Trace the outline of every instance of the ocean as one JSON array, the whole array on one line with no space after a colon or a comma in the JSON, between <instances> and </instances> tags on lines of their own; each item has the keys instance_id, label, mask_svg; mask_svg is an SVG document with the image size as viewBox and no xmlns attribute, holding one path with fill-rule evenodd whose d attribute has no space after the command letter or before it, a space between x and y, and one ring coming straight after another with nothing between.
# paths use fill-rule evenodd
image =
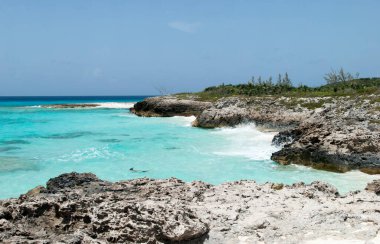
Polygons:
<instances>
[{"instance_id":1,"label":"ocean","mask_svg":"<svg viewBox=\"0 0 380 244\"><path fill-rule=\"evenodd\" d=\"M102 179L113 181L124 180L142 177L157 178L176 177L185 181L199 180L215 184L245 179L254 180L260 183L275 182L289 184L302 181L308 183L318 180L330 183L338 188L341 193L364 188L366 183L376 178L357 171L342 174L316 170L306 167L293 165L281 166L270 160L271 153L279 149L270 143L274 134L257 130L254 124L245 124L235 128L205 129L190 127L194 117L151 118L138 117L128 112L134 103L145 98L144 96L125 97L0 97L0 199L19 196L35 186L46 184L47 180L64 172L92 172ZM40 105L64 103L97 103L101 106L94 108L70 109L45 108Z\"/></svg>"}]
</instances>

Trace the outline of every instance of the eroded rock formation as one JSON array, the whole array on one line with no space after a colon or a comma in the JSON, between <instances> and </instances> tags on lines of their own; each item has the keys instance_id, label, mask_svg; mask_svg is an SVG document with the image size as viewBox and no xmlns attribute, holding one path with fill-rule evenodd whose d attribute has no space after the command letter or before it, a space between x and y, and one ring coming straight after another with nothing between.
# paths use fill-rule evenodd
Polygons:
<instances>
[{"instance_id":1,"label":"eroded rock formation","mask_svg":"<svg viewBox=\"0 0 380 244\"><path fill-rule=\"evenodd\" d=\"M319 240L321 243L325 240L368 241L380 241L380 214L379 207L380 197L373 192L374 187L368 186L368 191L354 192L341 197L335 188L322 182L315 182L309 185L300 183L289 186L270 183L261 185L251 181L238 181L215 186L201 182L186 183L174 178L165 180L139 179L112 183L98 179L95 175L70 173L49 180L46 188L41 186L34 189L16 199L0 200L0 240L4 243L158 243L254 243L258 242L269 243L296 243Z\"/></svg>"},{"instance_id":2,"label":"eroded rock formation","mask_svg":"<svg viewBox=\"0 0 380 244\"><path fill-rule=\"evenodd\" d=\"M376 110L373 110L374 106L368 101L345 99L340 99L327 104L313 112L310 117L301 122L299 126L294 129L279 133L274 139L275 142L282 141L287 141L282 149L272 155L272 159L282 164L296 163L311 166L315 168L331 170L341 172L345 172L352 169L358 169L364 172L372 174L376 174L380 173L380 124L375 123L380 116Z\"/></svg>"},{"instance_id":3,"label":"eroded rock formation","mask_svg":"<svg viewBox=\"0 0 380 244\"><path fill-rule=\"evenodd\" d=\"M204 110L212 106L212 102L205 102L190 100L185 100L170 96L166 96L162 97L154 97L148 98L142 101L135 104L131 111L132 112L139 116L150 117L158 117L183 116L187 116L198 115Z\"/></svg>"}]
</instances>

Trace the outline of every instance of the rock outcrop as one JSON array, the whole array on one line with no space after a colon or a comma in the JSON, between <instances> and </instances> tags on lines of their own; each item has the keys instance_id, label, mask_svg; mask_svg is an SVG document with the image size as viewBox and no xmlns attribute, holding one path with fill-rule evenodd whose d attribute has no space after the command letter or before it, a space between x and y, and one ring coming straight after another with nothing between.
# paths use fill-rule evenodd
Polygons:
<instances>
[{"instance_id":1,"label":"rock outcrop","mask_svg":"<svg viewBox=\"0 0 380 244\"><path fill-rule=\"evenodd\" d=\"M182 116L188 116L197 115L206 109L212 107L212 102L205 102L190 100L185 100L170 96L165 96L163 97L156 97L148 98L142 101L135 104L133 108L130 109L133 113L139 116L150 117L159 117Z\"/></svg>"},{"instance_id":2,"label":"rock outcrop","mask_svg":"<svg viewBox=\"0 0 380 244\"><path fill-rule=\"evenodd\" d=\"M0 240L4 243L240 243L306 243L314 241L338 240L342 243L352 241L374 243L380 240L380 225L379 196L370 191L357 191L341 197L336 189L330 185L320 182L314 182L308 186L302 183L290 185L268 183L261 185L251 181L238 181L215 186L201 182L186 183L177 179L156 180L144 178L113 183L101 180L91 174L69 173L49 180L46 188L41 186L18 198L0 201Z\"/></svg>"},{"instance_id":3,"label":"rock outcrop","mask_svg":"<svg viewBox=\"0 0 380 244\"><path fill-rule=\"evenodd\" d=\"M239 124L252 122L261 128L279 131L278 135L273 139L273 143L283 147L271 156L273 160L281 164L300 164L310 166L315 168L340 172L357 169L370 174L380 174L380 98L377 94L369 96L359 96L355 98L345 97L296 98L284 97L229 97L220 99L213 103L207 103L170 97L150 98L136 104L133 111L137 114L145 116L197 115L196 119L193 123L193 127L212 128L227 126L235 126Z\"/></svg>"},{"instance_id":4,"label":"rock outcrop","mask_svg":"<svg viewBox=\"0 0 380 244\"><path fill-rule=\"evenodd\" d=\"M365 189L365 190L373 192L378 195L380 195L380 178L379 180L375 180L367 184L366 188Z\"/></svg>"},{"instance_id":5,"label":"rock outcrop","mask_svg":"<svg viewBox=\"0 0 380 244\"><path fill-rule=\"evenodd\" d=\"M377 107L368 101L363 101L359 98L355 100L349 99L337 99L329 103L314 111L312 115L303 121L299 126L294 129L279 133L274 139L274 142L286 142L281 150L272 155L273 160L282 164L296 163L314 167L318 169L323 169L341 172L345 172L352 169L358 169L366 173L373 174L380 174L380 124L376 123L380 117L380 113L372 108Z\"/></svg>"},{"instance_id":6,"label":"rock outcrop","mask_svg":"<svg viewBox=\"0 0 380 244\"><path fill-rule=\"evenodd\" d=\"M42 187L32 190L16 199L5 200L0 202L0 239L6 243L38 242L45 243L91 243L95 241L117 243L160 243L194 241L201 240L209 230L208 225L201 220L194 211L184 205L177 205L175 201L171 201L170 192L176 193L188 202L207 188L207 184L200 184L192 194L192 186L175 179L163 181L157 181L146 179L140 179L112 184L112 183L100 180L94 174L85 174L71 173L59 176L48 181L46 189Z\"/></svg>"},{"instance_id":7,"label":"rock outcrop","mask_svg":"<svg viewBox=\"0 0 380 244\"><path fill-rule=\"evenodd\" d=\"M300 107L292 107L288 108L283 104L283 100L278 100L272 97L243 98L233 97L227 97L217 101L212 108L203 111L196 119L193 124L195 126L205 128L212 128L228 126L235 126L242 123L254 122L259 126L265 127L270 129L283 130L287 128L292 128L298 125L301 121L310 116L311 112L308 109Z\"/></svg>"}]
</instances>

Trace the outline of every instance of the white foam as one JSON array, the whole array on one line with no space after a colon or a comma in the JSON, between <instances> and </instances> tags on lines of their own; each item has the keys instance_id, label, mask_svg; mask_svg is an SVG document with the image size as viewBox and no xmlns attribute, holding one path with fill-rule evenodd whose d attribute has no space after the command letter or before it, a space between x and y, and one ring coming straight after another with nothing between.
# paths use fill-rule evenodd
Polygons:
<instances>
[{"instance_id":1,"label":"white foam","mask_svg":"<svg viewBox=\"0 0 380 244\"><path fill-rule=\"evenodd\" d=\"M97 105L95 106L82 107L78 107L70 108L71 109L98 109L102 108L119 109L128 109L133 107L135 103L131 102L106 102L102 103L81 103L79 104ZM52 104L54 105L41 105L27 106L30 108L43 108L41 107L48 108L55 108L56 104ZM75 105L75 103L72 104Z\"/></svg>"},{"instance_id":2,"label":"white foam","mask_svg":"<svg viewBox=\"0 0 380 244\"><path fill-rule=\"evenodd\" d=\"M99 106L95 107L93 108L109 108L122 109L126 109L131 108L133 107L135 103L129 102L107 102L103 103L93 103Z\"/></svg>"},{"instance_id":3,"label":"white foam","mask_svg":"<svg viewBox=\"0 0 380 244\"><path fill-rule=\"evenodd\" d=\"M179 122L183 123L183 125L188 127L191 126L193 121L195 121L196 117L194 116L187 116L189 117L183 116L174 116L173 118L177 119Z\"/></svg>"},{"instance_id":4,"label":"white foam","mask_svg":"<svg viewBox=\"0 0 380 244\"><path fill-rule=\"evenodd\" d=\"M188 127L192 126L192 122L197 118L194 116L174 116L172 117L168 117L162 118L167 122L179 125L186 127Z\"/></svg>"},{"instance_id":5,"label":"white foam","mask_svg":"<svg viewBox=\"0 0 380 244\"><path fill-rule=\"evenodd\" d=\"M124 155L117 152L114 152L110 151L108 147L97 148L95 147L89 147L91 148L79 149L71 152L60 156L56 159L56 161L67 162L79 162L87 160L96 159L111 159L116 157L119 158L124 158Z\"/></svg>"},{"instance_id":6,"label":"white foam","mask_svg":"<svg viewBox=\"0 0 380 244\"><path fill-rule=\"evenodd\" d=\"M273 136L277 133L269 132L262 132L258 130L254 124L246 124L231 128L227 128L217 129L214 133L222 136L227 139L227 143L220 150L213 152L218 155L229 156L241 156L246 157L250 159L257 160L269 160L273 152L277 151L279 149L272 144Z\"/></svg>"}]
</instances>

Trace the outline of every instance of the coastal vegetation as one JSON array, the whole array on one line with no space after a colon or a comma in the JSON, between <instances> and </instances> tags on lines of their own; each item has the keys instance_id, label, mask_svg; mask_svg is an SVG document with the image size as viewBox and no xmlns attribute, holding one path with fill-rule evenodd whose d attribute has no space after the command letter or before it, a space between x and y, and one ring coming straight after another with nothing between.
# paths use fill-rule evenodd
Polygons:
<instances>
[{"instance_id":1,"label":"coastal vegetation","mask_svg":"<svg viewBox=\"0 0 380 244\"><path fill-rule=\"evenodd\" d=\"M359 78L359 74L354 75L341 69L338 71L332 70L324 76L326 84L321 86L313 87L301 84L295 87L287 72L283 75L279 74L275 83L272 77L264 79L260 76L257 78L253 77L247 82L239 84L220 84L222 85L208 87L201 92L195 93L185 93L177 94L178 97L183 98L190 96L196 96L199 100L208 101L214 101L222 97L235 96L274 96L297 97L322 97L349 96L373 94L380 94L380 78Z\"/></svg>"}]
</instances>

